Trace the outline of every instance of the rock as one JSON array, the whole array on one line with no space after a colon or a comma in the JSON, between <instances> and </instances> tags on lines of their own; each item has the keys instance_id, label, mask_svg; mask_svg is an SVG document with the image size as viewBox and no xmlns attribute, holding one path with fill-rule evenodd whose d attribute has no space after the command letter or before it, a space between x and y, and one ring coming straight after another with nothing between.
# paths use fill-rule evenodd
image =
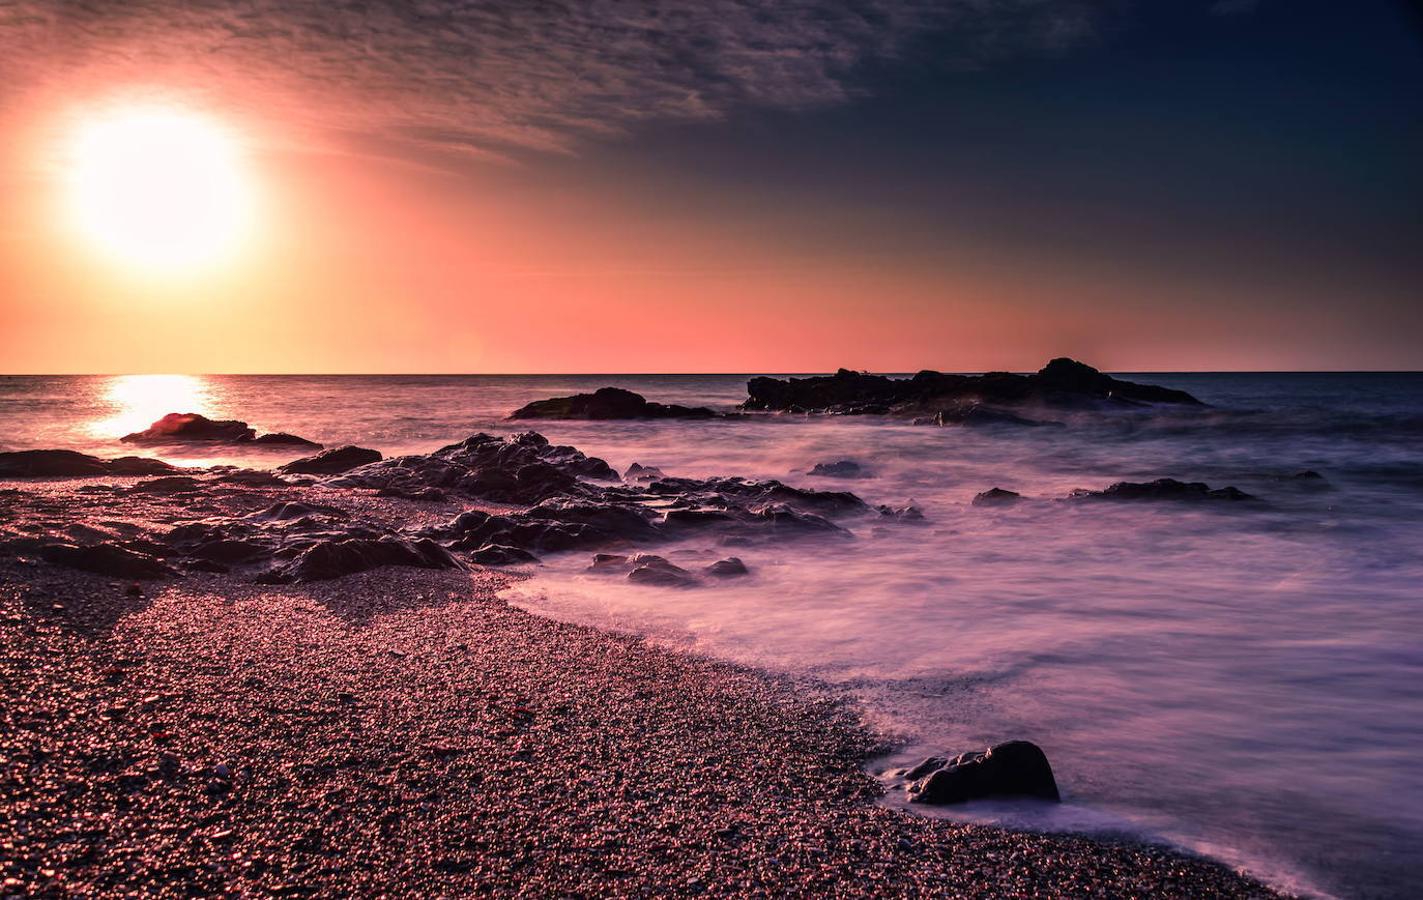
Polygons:
<instances>
[{"instance_id":1,"label":"rock","mask_svg":"<svg viewBox=\"0 0 1423 900\"><path fill-rule=\"evenodd\" d=\"M1072 491L1069 498L1081 500L1173 500L1195 501L1202 500L1251 501L1259 499L1232 486L1212 490L1205 483L1199 482L1188 483L1168 478L1161 478L1148 483L1118 482L1101 491L1081 489Z\"/></svg>"},{"instance_id":2,"label":"rock","mask_svg":"<svg viewBox=\"0 0 1423 900\"><path fill-rule=\"evenodd\" d=\"M748 410L850 414L926 415L948 424L1040 424L997 408L1029 404L1060 407L1105 404L1122 406L1152 403L1204 405L1183 391L1115 379L1073 359L1053 359L1037 373L1028 376L1001 372L972 376L923 371L908 379L895 379L840 369L835 375L785 379L758 377L748 381L748 398L741 407Z\"/></svg>"},{"instance_id":3,"label":"rock","mask_svg":"<svg viewBox=\"0 0 1423 900\"><path fill-rule=\"evenodd\" d=\"M867 477L868 473L858 462L851 460L841 460L829 463L817 463L808 474L812 476L851 479Z\"/></svg>"},{"instance_id":4,"label":"rock","mask_svg":"<svg viewBox=\"0 0 1423 900\"><path fill-rule=\"evenodd\" d=\"M1023 498L1020 493L995 487L975 495L972 501L972 506L1007 506L1015 504Z\"/></svg>"},{"instance_id":5,"label":"rock","mask_svg":"<svg viewBox=\"0 0 1423 900\"><path fill-rule=\"evenodd\" d=\"M638 555L629 562L632 568L627 577L630 582L647 585L677 587L688 587L696 583L690 572L658 556L646 555Z\"/></svg>"},{"instance_id":6,"label":"rock","mask_svg":"<svg viewBox=\"0 0 1423 900\"><path fill-rule=\"evenodd\" d=\"M706 566L703 571L710 576L721 578L737 577L748 575L749 570L739 557L728 557Z\"/></svg>"},{"instance_id":7,"label":"rock","mask_svg":"<svg viewBox=\"0 0 1423 900\"><path fill-rule=\"evenodd\" d=\"M522 563L537 563L539 558L527 551L519 548L496 544L487 544L471 554L471 558L477 563L488 566L507 565Z\"/></svg>"},{"instance_id":8,"label":"rock","mask_svg":"<svg viewBox=\"0 0 1423 900\"><path fill-rule=\"evenodd\" d=\"M591 394L582 394L532 402L511 413L509 419L585 419L592 420L690 418L711 418L716 416L716 412L704 407L693 408L677 405L666 405L648 401L637 393L614 387L604 387Z\"/></svg>"},{"instance_id":9,"label":"rock","mask_svg":"<svg viewBox=\"0 0 1423 900\"><path fill-rule=\"evenodd\" d=\"M397 498L425 502L437 502L447 500L448 496L441 488L423 487L413 489L398 485L392 485L377 490L377 496Z\"/></svg>"},{"instance_id":10,"label":"rock","mask_svg":"<svg viewBox=\"0 0 1423 900\"><path fill-rule=\"evenodd\" d=\"M901 507L894 507L887 505L881 505L875 508L882 517L889 518L908 523L918 523L924 520L923 510L912 504Z\"/></svg>"},{"instance_id":11,"label":"rock","mask_svg":"<svg viewBox=\"0 0 1423 900\"><path fill-rule=\"evenodd\" d=\"M131 433L121 438L121 442L152 444L194 442L216 442L233 443L248 442L255 439L256 433L247 423L235 420L212 420L198 413L170 413L153 423L149 428L139 432Z\"/></svg>"},{"instance_id":12,"label":"rock","mask_svg":"<svg viewBox=\"0 0 1423 900\"><path fill-rule=\"evenodd\" d=\"M129 579L151 579L164 577L173 574L173 570L155 557L111 544L101 544L90 546L57 545L45 546L41 552L43 557L53 564L108 576Z\"/></svg>"},{"instance_id":13,"label":"rock","mask_svg":"<svg viewBox=\"0 0 1423 900\"><path fill-rule=\"evenodd\" d=\"M598 571L602 572L626 570L630 561L628 556L619 554L599 553L594 555L592 562L589 567L589 571Z\"/></svg>"},{"instance_id":14,"label":"rock","mask_svg":"<svg viewBox=\"0 0 1423 900\"><path fill-rule=\"evenodd\" d=\"M660 468L653 466L644 466L635 462L626 471L623 476L624 480L631 483L646 483L662 479L666 477Z\"/></svg>"},{"instance_id":15,"label":"rock","mask_svg":"<svg viewBox=\"0 0 1423 900\"><path fill-rule=\"evenodd\" d=\"M1011 741L988 748L982 752L966 753L949 760L931 758L910 771L916 780L908 788L912 802L938 805L953 804L995 797L1027 797L1059 802L1060 796L1048 759L1039 747L1028 741Z\"/></svg>"},{"instance_id":16,"label":"rock","mask_svg":"<svg viewBox=\"0 0 1423 900\"><path fill-rule=\"evenodd\" d=\"M281 432L263 434L255 438L252 443L259 445L270 445L283 446L288 445L315 448L322 448L322 444L287 433Z\"/></svg>"},{"instance_id":17,"label":"rock","mask_svg":"<svg viewBox=\"0 0 1423 900\"><path fill-rule=\"evenodd\" d=\"M139 457L123 457L107 460L70 450L26 450L0 453L0 478L33 478L98 476L102 475L125 476L158 475L177 471L174 467L159 460Z\"/></svg>"},{"instance_id":18,"label":"rock","mask_svg":"<svg viewBox=\"0 0 1423 900\"><path fill-rule=\"evenodd\" d=\"M202 483L191 476L167 476L136 483L132 489L137 492L154 493L183 493L196 491L202 488Z\"/></svg>"},{"instance_id":19,"label":"rock","mask_svg":"<svg viewBox=\"0 0 1423 900\"><path fill-rule=\"evenodd\" d=\"M1007 425L1011 426L1038 427L1051 426L1060 428L1062 423L1033 420L1002 409L973 403L941 410L928 420L915 420L924 424L932 424L943 427L948 426L974 427Z\"/></svg>"},{"instance_id":20,"label":"rock","mask_svg":"<svg viewBox=\"0 0 1423 900\"><path fill-rule=\"evenodd\" d=\"M258 580L267 583L300 583L334 579L345 575L385 566L404 566L422 568L462 568L461 564L445 549L429 539L409 541L391 536L375 539L350 538L318 541L303 551L290 563L273 570Z\"/></svg>"},{"instance_id":21,"label":"rock","mask_svg":"<svg viewBox=\"0 0 1423 900\"><path fill-rule=\"evenodd\" d=\"M312 474L327 475L343 473L363 465L380 461L383 457L381 453L375 450L348 445L338 448L334 448L312 456L302 458L278 467L277 471L292 474Z\"/></svg>"}]
</instances>

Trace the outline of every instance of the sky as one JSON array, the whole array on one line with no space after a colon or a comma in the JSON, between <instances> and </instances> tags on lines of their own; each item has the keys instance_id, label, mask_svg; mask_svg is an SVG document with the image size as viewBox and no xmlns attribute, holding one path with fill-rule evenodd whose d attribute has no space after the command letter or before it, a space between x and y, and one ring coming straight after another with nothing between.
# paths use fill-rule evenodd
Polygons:
<instances>
[{"instance_id":1,"label":"sky","mask_svg":"<svg viewBox=\"0 0 1423 900\"><path fill-rule=\"evenodd\" d=\"M0 13L0 372L769 372L1033 369L1062 354L1114 371L1423 369L1423 15L1403 0L1102 0L706 0L561 2L183 0L10 0ZM243 215L195 213L187 157L119 155L109 121L149 128L153 112L221 137L174 150L231 168ZM176 266L132 249L150 226L221 246L211 259Z\"/></svg>"}]
</instances>

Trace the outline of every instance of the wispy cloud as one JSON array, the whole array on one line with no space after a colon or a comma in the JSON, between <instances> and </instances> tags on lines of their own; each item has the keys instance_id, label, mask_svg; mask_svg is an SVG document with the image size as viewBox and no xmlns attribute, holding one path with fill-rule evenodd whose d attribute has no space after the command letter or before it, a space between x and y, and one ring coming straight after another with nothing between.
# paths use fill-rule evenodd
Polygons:
<instances>
[{"instance_id":1,"label":"wispy cloud","mask_svg":"<svg viewBox=\"0 0 1423 900\"><path fill-rule=\"evenodd\" d=\"M617 134L647 119L718 119L740 107L805 108L845 102L861 92L854 73L861 63L894 58L919 34L941 31L959 34L952 62L971 65L1001 53L1060 48L1092 33L1091 4L1062 0L574 0L497 3L454 0L226 0L198 3L191 0L0 0L0 76L12 98L29 89L163 84L164 79L310 127L345 133L395 153L401 146L423 144L482 155L517 153L522 150L568 151L588 136Z\"/></svg>"}]
</instances>

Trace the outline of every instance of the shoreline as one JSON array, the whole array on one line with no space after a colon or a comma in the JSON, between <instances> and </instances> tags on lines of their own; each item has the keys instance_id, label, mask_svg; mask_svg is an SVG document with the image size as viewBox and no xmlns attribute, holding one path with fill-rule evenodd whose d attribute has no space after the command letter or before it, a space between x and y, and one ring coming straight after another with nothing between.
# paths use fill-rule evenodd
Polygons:
<instances>
[{"instance_id":1,"label":"shoreline","mask_svg":"<svg viewBox=\"0 0 1423 900\"><path fill-rule=\"evenodd\" d=\"M864 766L882 745L863 726L848 699L797 681L650 645L639 638L562 623L511 607L494 597L508 577L489 571L378 569L329 582L277 587L203 575L142 585L9 559L0 591L3 675L12 701L5 716L3 869L20 896L90 896L139 889L162 895L238 890L262 895L569 893L1000 895L1020 893L1180 896L1277 896L1271 889L1220 864L1158 846L964 824L892 810Z\"/></svg>"}]
</instances>

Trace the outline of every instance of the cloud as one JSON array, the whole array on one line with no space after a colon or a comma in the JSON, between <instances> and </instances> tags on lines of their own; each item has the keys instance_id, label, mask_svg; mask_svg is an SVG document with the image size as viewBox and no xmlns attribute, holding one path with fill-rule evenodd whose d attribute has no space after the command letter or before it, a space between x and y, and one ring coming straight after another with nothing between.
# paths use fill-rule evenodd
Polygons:
<instances>
[{"instance_id":1,"label":"cloud","mask_svg":"<svg viewBox=\"0 0 1423 900\"><path fill-rule=\"evenodd\" d=\"M951 63L974 65L1002 53L1060 49L1092 32L1091 5L1061 0L526 0L508 3L449 0L126 0L0 0L0 78L11 88L74 95L126 86L192 92L306 128L353 136L379 152L399 153L403 145L425 145L492 158L532 150L567 152L589 137L615 135L648 120L718 119L744 107L800 109L846 102L864 92L854 73L862 63L896 58L917 36L941 31L954 35Z\"/></svg>"}]
</instances>

